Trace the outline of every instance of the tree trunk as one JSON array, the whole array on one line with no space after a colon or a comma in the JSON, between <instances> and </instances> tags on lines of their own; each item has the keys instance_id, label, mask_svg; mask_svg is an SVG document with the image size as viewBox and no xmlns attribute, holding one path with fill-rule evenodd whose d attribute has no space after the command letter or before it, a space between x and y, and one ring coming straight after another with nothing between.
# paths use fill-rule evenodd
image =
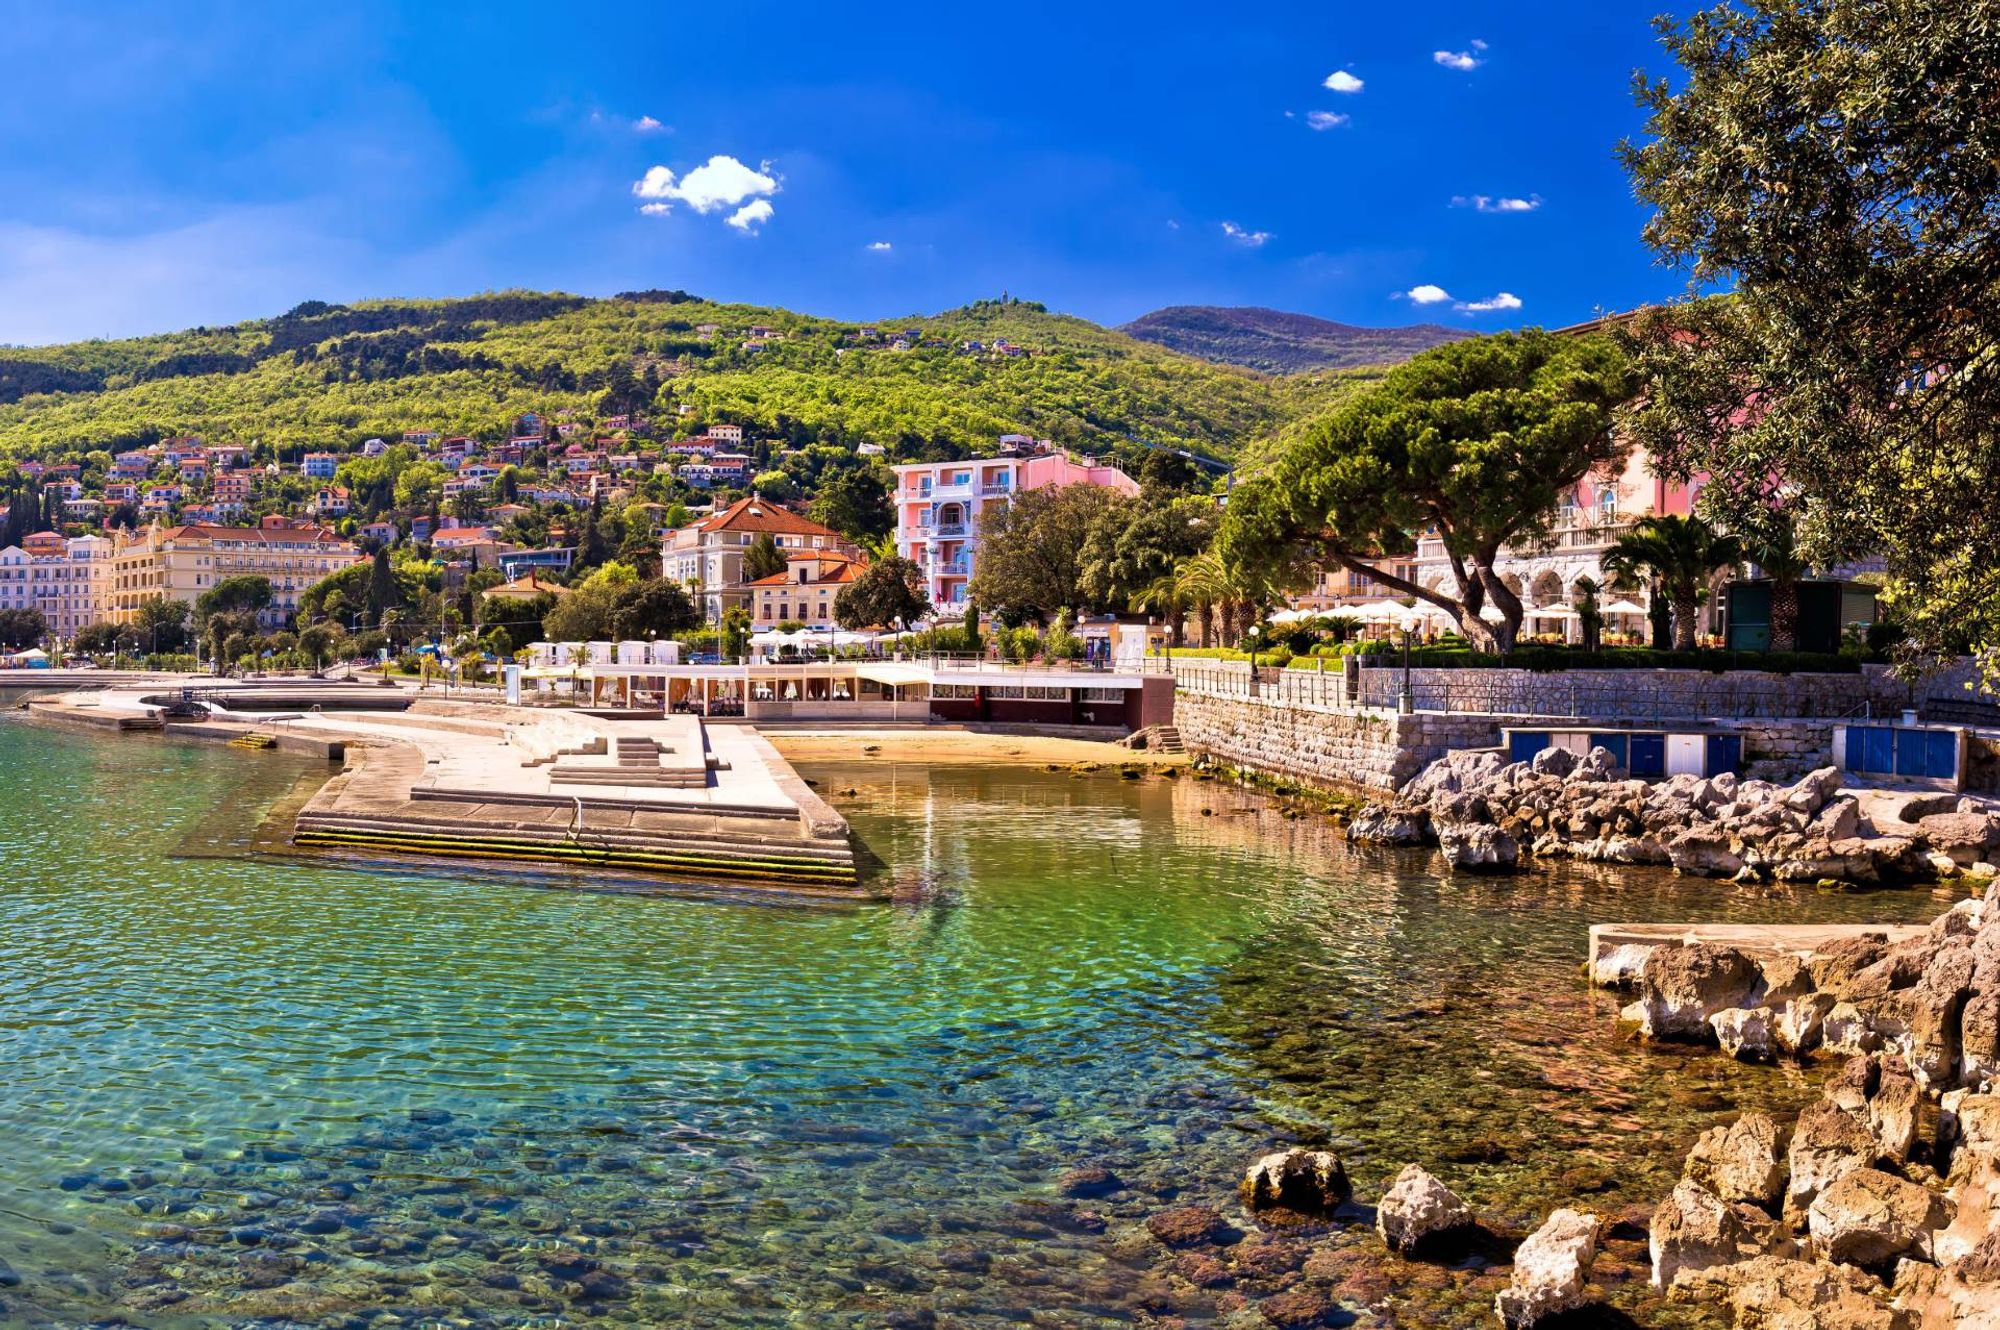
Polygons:
<instances>
[{"instance_id":1,"label":"tree trunk","mask_svg":"<svg viewBox=\"0 0 2000 1330\"><path fill-rule=\"evenodd\" d=\"M1674 628L1674 648L1680 651L1693 651L1696 645L1696 619L1699 603L1698 598L1694 594L1677 595L1672 602L1672 612Z\"/></svg>"},{"instance_id":2,"label":"tree trunk","mask_svg":"<svg viewBox=\"0 0 2000 1330\"><path fill-rule=\"evenodd\" d=\"M1650 593L1648 612L1651 648L1657 650L1667 650L1671 635L1672 606L1665 594L1663 587L1656 583Z\"/></svg>"},{"instance_id":3,"label":"tree trunk","mask_svg":"<svg viewBox=\"0 0 2000 1330\"><path fill-rule=\"evenodd\" d=\"M1517 640L1523 616L1523 608L1520 599L1493 571L1490 562L1482 561L1475 564L1475 571L1491 600L1504 616L1503 622L1495 626L1495 637L1502 655L1511 652Z\"/></svg>"},{"instance_id":4,"label":"tree trunk","mask_svg":"<svg viewBox=\"0 0 2000 1330\"><path fill-rule=\"evenodd\" d=\"M1184 607L1178 603L1169 608L1168 621L1171 643L1176 648L1182 647L1186 612Z\"/></svg>"},{"instance_id":5,"label":"tree trunk","mask_svg":"<svg viewBox=\"0 0 2000 1330\"><path fill-rule=\"evenodd\" d=\"M1770 650L1788 652L1797 650L1797 631L1799 610L1798 587L1795 579L1774 579L1772 584L1770 611Z\"/></svg>"}]
</instances>

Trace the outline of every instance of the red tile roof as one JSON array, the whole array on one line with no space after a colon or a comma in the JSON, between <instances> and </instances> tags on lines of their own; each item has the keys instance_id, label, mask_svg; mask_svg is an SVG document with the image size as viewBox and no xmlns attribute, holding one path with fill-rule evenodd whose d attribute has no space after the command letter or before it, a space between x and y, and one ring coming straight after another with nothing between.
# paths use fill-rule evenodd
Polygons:
<instances>
[{"instance_id":1,"label":"red tile roof","mask_svg":"<svg viewBox=\"0 0 2000 1330\"><path fill-rule=\"evenodd\" d=\"M788 535L819 536L841 543L846 543L839 533L771 501L752 495L737 501L721 512L701 519L691 525L704 532L731 531Z\"/></svg>"}]
</instances>

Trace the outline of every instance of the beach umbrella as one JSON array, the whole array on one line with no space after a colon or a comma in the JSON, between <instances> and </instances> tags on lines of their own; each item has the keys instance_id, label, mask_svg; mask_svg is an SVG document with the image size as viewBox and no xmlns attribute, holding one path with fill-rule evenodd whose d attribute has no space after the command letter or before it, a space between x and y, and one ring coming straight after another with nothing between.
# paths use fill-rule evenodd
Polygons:
<instances>
[{"instance_id":1,"label":"beach umbrella","mask_svg":"<svg viewBox=\"0 0 2000 1330\"><path fill-rule=\"evenodd\" d=\"M1600 611L1605 614L1628 615L1644 616L1650 612L1645 607L1637 604L1627 599L1617 599L1600 606Z\"/></svg>"}]
</instances>

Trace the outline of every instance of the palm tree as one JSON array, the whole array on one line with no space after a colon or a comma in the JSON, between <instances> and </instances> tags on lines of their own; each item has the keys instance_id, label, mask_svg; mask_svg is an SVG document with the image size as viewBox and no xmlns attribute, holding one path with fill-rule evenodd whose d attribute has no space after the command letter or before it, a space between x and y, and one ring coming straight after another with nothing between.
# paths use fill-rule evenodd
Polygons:
<instances>
[{"instance_id":1,"label":"palm tree","mask_svg":"<svg viewBox=\"0 0 2000 1330\"><path fill-rule=\"evenodd\" d=\"M1164 615L1168 623L1172 645L1176 648L1182 646L1185 614L1189 606L1189 597L1182 587L1179 569L1174 569L1162 574L1132 596L1130 606L1136 612Z\"/></svg>"},{"instance_id":2,"label":"palm tree","mask_svg":"<svg viewBox=\"0 0 2000 1330\"><path fill-rule=\"evenodd\" d=\"M1213 645L1215 636L1227 634L1226 607L1232 593L1232 580L1221 558L1212 551L1206 551L1180 563L1174 575L1178 592L1195 612L1197 623L1201 628L1204 645ZM1226 621L1220 625L1221 633L1211 634L1211 612L1220 612Z\"/></svg>"},{"instance_id":3,"label":"palm tree","mask_svg":"<svg viewBox=\"0 0 2000 1330\"><path fill-rule=\"evenodd\" d=\"M1796 532L1792 522L1775 514L1773 524L1744 543L1744 554L1771 582L1770 618L1770 650L1791 652L1797 649L1797 630L1799 610L1798 585L1808 568L1796 545Z\"/></svg>"},{"instance_id":4,"label":"palm tree","mask_svg":"<svg viewBox=\"0 0 2000 1330\"><path fill-rule=\"evenodd\" d=\"M1675 649L1692 650L1695 645L1695 617L1701 595L1715 571L1742 563L1745 554L1735 537L1718 534L1708 523L1697 517L1657 516L1643 519L1607 551L1600 561L1605 572L1616 578L1649 581L1657 602L1663 596L1672 610Z\"/></svg>"}]
</instances>

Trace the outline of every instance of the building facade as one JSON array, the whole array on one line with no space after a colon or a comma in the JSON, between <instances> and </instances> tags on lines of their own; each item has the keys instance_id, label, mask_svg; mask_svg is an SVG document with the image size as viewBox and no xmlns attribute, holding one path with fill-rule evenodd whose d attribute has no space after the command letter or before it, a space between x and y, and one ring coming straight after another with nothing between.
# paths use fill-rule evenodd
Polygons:
<instances>
[{"instance_id":1,"label":"building facade","mask_svg":"<svg viewBox=\"0 0 2000 1330\"><path fill-rule=\"evenodd\" d=\"M1006 505L1015 494L1035 489L1081 484L1099 485L1128 495L1138 494L1138 483L1118 468L1086 459L1076 460L1059 451L1039 454L896 466L897 553L919 565L928 594L940 618L962 617L966 611L969 583L976 567L980 520L987 511Z\"/></svg>"},{"instance_id":2,"label":"building facade","mask_svg":"<svg viewBox=\"0 0 2000 1330\"><path fill-rule=\"evenodd\" d=\"M662 576L689 587L705 617L716 623L728 607L750 606L754 592L744 576L744 555L760 535L768 534L787 556L827 553L859 558L859 549L835 531L768 500L752 495L684 526L664 532L662 543Z\"/></svg>"},{"instance_id":3,"label":"building facade","mask_svg":"<svg viewBox=\"0 0 2000 1330\"><path fill-rule=\"evenodd\" d=\"M227 527L208 525L156 526L122 537L110 554L104 618L113 623L130 622L141 602L161 596L192 605L219 582L238 575L268 578L274 595L269 606L259 614L259 627L269 631L286 626L296 612L301 592L361 557L354 545L325 527L270 517L257 527Z\"/></svg>"},{"instance_id":4,"label":"building facade","mask_svg":"<svg viewBox=\"0 0 2000 1330\"><path fill-rule=\"evenodd\" d=\"M835 551L818 551L789 557L786 572L750 582L753 622L758 630L770 629L781 623L797 622L817 631L835 628L835 603L841 589L858 579L866 564Z\"/></svg>"},{"instance_id":5,"label":"building facade","mask_svg":"<svg viewBox=\"0 0 2000 1330\"><path fill-rule=\"evenodd\" d=\"M42 614L50 637L59 641L72 640L81 629L105 620L104 597L113 542L106 537L89 535L66 539L57 536L48 553L32 558L29 568L32 607Z\"/></svg>"}]
</instances>

